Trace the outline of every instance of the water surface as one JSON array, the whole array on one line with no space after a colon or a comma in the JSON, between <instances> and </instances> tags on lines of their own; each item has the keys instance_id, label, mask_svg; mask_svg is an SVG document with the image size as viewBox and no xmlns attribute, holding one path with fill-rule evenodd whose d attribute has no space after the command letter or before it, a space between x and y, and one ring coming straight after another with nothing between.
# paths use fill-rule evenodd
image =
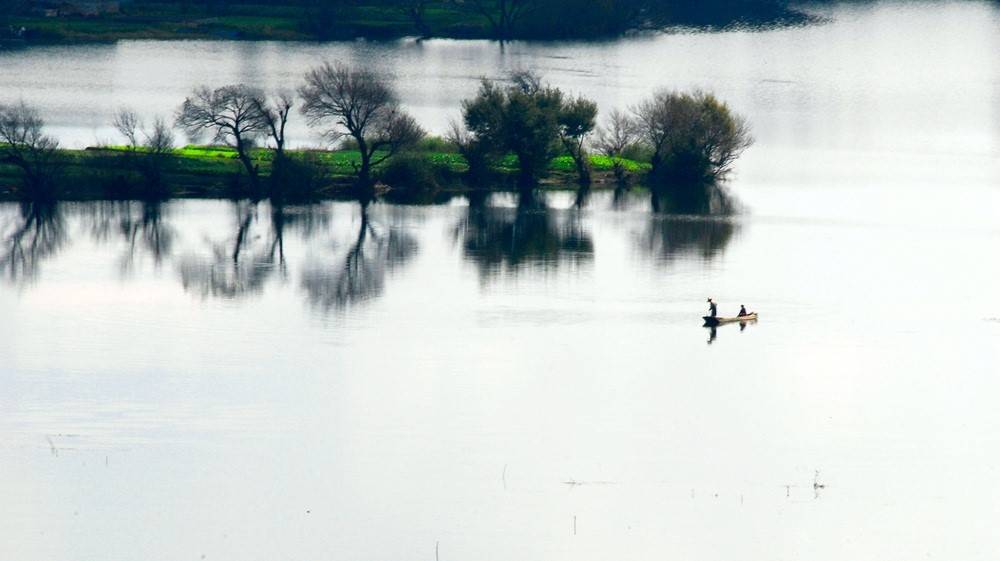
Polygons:
<instances>
[{"instance_id":1,"label":"water surface","mask_svg":"<svg viewBox=\"0 0 1000 561\"><path fill-rule=\"evenodd\" d=\"M1000 240L1000 79L996 3L905 3L833 7L827 25L753 33L682 34L598 44L515 44L504 50L479 42L309 44L144 42L1 53L0 96L36 98L66 144L84 145L107 135L108 107L125 101L151 113L169 111L193 84L245 80L272 86L295 78L320 55L368 61L400 78L405 102L431 128L441 128L478 77L518 66L541 68L559 85L592 95L605 107L632 103L654 87L710 86L751 119L758 142L740 163L729 189L745 208L735 217L656 216L640 193L616 205L610 193L598 193L580 210L559 192L520 212L516 198L498 195L482 208L460 198L436 207L374 205L365 221L354 202L282 208L227 201L61 204L51 208L0 204L0 497L0 558L25 560L330 559L480 559L586 559L675 557L697 559L995 559L1000 418L995 405L1000 336L997 247ZM758 324L704 330L698 321L711 294L728 314L744 304L762 314ZM297 143L316 142L297 128Z\"/></svg>"}]
</instances>

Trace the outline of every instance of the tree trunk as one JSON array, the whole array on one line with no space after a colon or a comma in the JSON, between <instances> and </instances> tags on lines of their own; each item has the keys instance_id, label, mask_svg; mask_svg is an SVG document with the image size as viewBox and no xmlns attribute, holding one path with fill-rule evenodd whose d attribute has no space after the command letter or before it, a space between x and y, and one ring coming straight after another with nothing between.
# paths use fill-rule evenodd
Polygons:
<instances>
[{"instance_id":1,"label":"tree trunk","mask_svg":"<svg viewBox=\"0 0 1000 561\"><path fill-rule=\"evenodd\" d=\"M371 183L371 154L363 138L355 137L358 144L361 158L361 166L358 171L358 178L360 184Z\"/></svg>"},{"instance_id":2,"label":"tree trunk","mask_svg":"<svg viewBox=\"0 0 1000 561\"><path fill-rule=\"evenodd\" d=\"M613 169L614 175L616 179L616 183L621 187L627 186L628 180L624 163L620 160L621 159L617 157L613 159Z\"/></svg>"},{"instance_id":3,"label":"tree trunk","mask_svg":"<svg viewBox=\"0 0 1000 561\"><path fill-rule=\"evenodd\" d=\"M374 200L375 194L374 183L371 176L371 163L372 153L363 138L355 137L360 149L361 159L361 165L358 171L358 175L356 185L357 196L363 208L367 208L367 205Z\"/></svg>"},{"instance_id":4,"label":"tree trunk","mask_svg":"<svg viewBox=\"0 0 1000 561\"><path fill-rule=\"evenodd\" d=\"M519 166L518 185L522 191L533 189L537 183L537 179L531 165L528 162L528 156L517 153L517 157Z\"/></svg>"},{"instance_id":5,"label":"tree trunk","mask_svg":"<svg viewBox=\"0 0 1000 561\"><path fill-rule=\"evenodd\" d=\"M257 169L246 150L241 138L237 138L236 148L237 150L238 158L244 166L248 174L250 182L251 188L256 192L258 184L258 177Z\"/></svg>"},{"instance_id":6,"label":"tree trunk","mask_svg":"<svg viewBox=\"0 0 1000 561\"><path fill-rule=\"evenodd\" d=\"M590 164L588 159L582 148L576 146L571 152L578 174L578 182L582 185L589 186L592 182Z\"/></svg>"}]
</instances>

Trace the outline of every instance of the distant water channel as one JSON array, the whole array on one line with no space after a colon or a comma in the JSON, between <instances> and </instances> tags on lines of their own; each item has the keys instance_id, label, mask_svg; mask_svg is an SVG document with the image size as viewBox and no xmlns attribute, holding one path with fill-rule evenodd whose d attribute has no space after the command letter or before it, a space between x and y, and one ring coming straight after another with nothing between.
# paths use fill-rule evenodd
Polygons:
<instances>
[{"instance_id":1,"label":"distant water channel","mask_svg":"<svg viewBox=\"0 0 1000 561\"><path fill-rule=\"evenodd\" d=\"M543 70L559 86L594 96L604 108L630 104L657 87L710 87L751 119L758 142L739 163L729 189L743 210L731 217L655 215L645 195L597 192L579 209L570 193L548 193L527 208L509 194L473 204L461 196L429 207L375 203L364 221L356 202L278 208L240 201L103 202L0 206L0 560L80 560L517 559L994 560L1000 552L997 464L1000 459L1000 291L1000 7L984 2L852 3L827 10L828 24L770 31L677 34L604 43L514 44L504 49L482 42L308 44L152 42L0 52L0 98L37 101L65 144L82 146L106 138L109 108L124 102L150 114L167 112L197 83L289 84L322 56L368 62L398 78L405 102L429 128L440 131L479 77L521 66ZM708 295L730 314L743 304L762 315L757 324L701 328ZM315 142L304 129L295 129L298 144Z\"/></svg>"}]
</instances>

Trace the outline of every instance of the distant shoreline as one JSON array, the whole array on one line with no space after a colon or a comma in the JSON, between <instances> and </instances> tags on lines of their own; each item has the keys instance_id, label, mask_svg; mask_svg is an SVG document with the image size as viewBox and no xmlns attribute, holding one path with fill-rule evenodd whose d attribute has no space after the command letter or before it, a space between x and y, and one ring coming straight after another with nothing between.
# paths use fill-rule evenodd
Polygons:
<instances>
[{"instance_id":1,"label":"distant shoreline","mask_svg":"<svg viewBox=\"0 0 1000 561\"><path fill-rule=\"evenodd\" d=\"M0 48L74 44L104 44L124 40L247 40L324 42L328 41L422 39L494 40L502 38L482 15L444 5L428 11L420 25L403 11L402 4L359 5L337 14L327 14L324 9L285 5L237 5L210 11L204 6L134 3L121 12L92 15L44 15L34 12L0 16ZM710 30L771 27L806 23L814 19L777 1L762 0L721 8L691 8L685 13L672 12L640 20L625 20L609 23L591 13L581 24L555 25L540 17L526 18L503 39L548 41L571 40L603 40L619 38L633 33L677 31L681 29Z\"/></svg>"}]
</instances>

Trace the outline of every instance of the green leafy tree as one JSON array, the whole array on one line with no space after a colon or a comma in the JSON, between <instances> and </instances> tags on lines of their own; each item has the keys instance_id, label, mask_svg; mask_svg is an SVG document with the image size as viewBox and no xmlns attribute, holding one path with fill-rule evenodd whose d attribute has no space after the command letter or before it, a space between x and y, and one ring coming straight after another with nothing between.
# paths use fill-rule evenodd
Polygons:
<instances>
[{"instance_id":1,"label":"green leafy tree","mask_svg":"<svg viewBox=\"0 0 1000 561\"><path fill-rule=\"evenodd\" d=\"M515 72L508 85L503 85L484 79L475 98L463 101L463 121L472 141L501 153L514 153L519 165L519 185L525 189L533 187L547 172L552 159L564 148L584 159L583 141L593 128L593 119L596 114L596 106L588 100L581 98L567 102L561 90L543 83L539 76L530 72Z\"/></svg>"},{"instance_id":2,"label":"green leafy tree","mask_svg":"<svg viewBox=\"0 0 1000 561\"><path fill-rule=\"evenodd\" d=\"M721 180L731 171L733 163L754 142L745 118L733 113L728 106L711 94L703 92L688 93L661 91L633 108L637 129L643 142L651 152L652 177L655 182L674 182L701 183Z\"/></svg>"},{"instance_id":3,"label":"green leafy tree","mask_svg":"<svg viewBox=\"0 0 1000 561\"><path fill-rule=\"evenodd\" d=\"M594 101L582 97L578 97L564 102L558 114L559 137L565 149L573 159L576 167L580 183L586 185L591 183L591 168L589 158L585 147L588 136L595 130L598 108Z\"/></svg>"}]
</instances>

